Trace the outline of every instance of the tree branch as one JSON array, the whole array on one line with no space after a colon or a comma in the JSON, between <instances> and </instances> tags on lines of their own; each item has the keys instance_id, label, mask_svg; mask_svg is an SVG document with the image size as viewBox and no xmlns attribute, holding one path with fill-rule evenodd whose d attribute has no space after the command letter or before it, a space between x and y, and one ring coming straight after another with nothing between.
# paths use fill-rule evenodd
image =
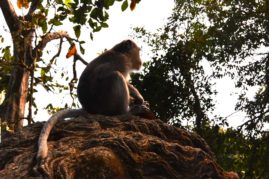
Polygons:
<instances>
[{"instance_id":1,"label":"tree branch","mask_svg":"<svg viewBox=\"0 0 269 179\"><path fill-rule=\"evenodd\" d=\"M80 55L76 53L74 56L75 61L76 60L80 60L84 65L88 65L88 61L87 63Z\"/></svg>"},{"instance_id":2,"label":"tree branch","mask_svg":"<svg viewBox=\"0 0 269 179\"><path fill-rule=\"evenodd\" d=\"M23 62L19 62L15 63L17 62L12 62L0 61L0 65L3 66L9 67L12 66L19 66L24 68L28 70L31 70L31 67L29 67ZM1 59L2 61L2 58Z\"/></svg>"},{"instance_id":3,"label":"tree branch","mask_svg":"<svg viewBox=\"0 0 269 179\"><path fill-rule=\"evenodd\" d=\"M57 57L59 57L60 54L62 49L63 38L60 38L60 42L58 51L53 57L50 61L49 65L47 66L50 67L51 67Z\"/></svg>"},{"instance_id":4,"label":"tree branch","mask_svg":"<svg viewBox=\"0 0 269 179\"><path fill-rule=\"evenodd\" d=\"M50 32L43 36L42 39L35 48L34 51L36 55L38 51L41 51L46 47L47 43L53 40L55 40L61 38L61 39L66 38L68 40L69 44L70 44L74 43L71 41L78 41L76 40L71 38L67 32L65 31L60 31L56 32ZM87 65L88 64L80 55L76 53L74 57L75 57L75 60L80 60L83 64Z\"/></svg>"},{"instance_id":5,"label":"tree branch","mask_svg":"<svg viewBox=\"0 0 269 179\"><path fill-rule=\"evenodd\" d=\"M41 51L46 47L47 43L53 40L59 39L62 38L71 39L66 31L60 31L56 32L52 32L48 33L42 37L41 41L38 44L35 48L34 50L36 53L39 49Z\"/></svg>"},{"instance_id":6,"label":"tree branch","mask_svg":"<svg viewBox=\"0 0 269 179\"><path fill-rule=\"evenodd\" d=\"M2 11L7 24L11 32L17 31L20 27L20 24L19 19L15 11L13 6L10 1L11 0L0 0L0 7Z\"/></svg>"},{"instance_id":7,"label":"tree branch","mask_svg":"<svg viewBox=\"0 0 269 179\"><path fill-rule=\"evenodd\" d=\"M35 11L40 3L40 0L33 0L31 3L31 5L27 14L25 17L27 20L31 19L32 17L33 12Z\"/></svg>"}]
</instances>

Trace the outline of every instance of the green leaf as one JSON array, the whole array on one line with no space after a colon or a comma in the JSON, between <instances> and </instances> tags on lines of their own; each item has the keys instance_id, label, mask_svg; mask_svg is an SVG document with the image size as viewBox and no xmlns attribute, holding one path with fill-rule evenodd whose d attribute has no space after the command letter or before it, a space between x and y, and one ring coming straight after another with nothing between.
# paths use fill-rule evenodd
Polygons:
<instances>
[{"instance_id":1,"label":"green leaf","mask_svg":"<svg viewBox=\"0 0 269 179\"><path fill-rule=\"evenodd\" d=\"M99 12L98 8L94 8L91 12L90 16L94 19L97 19L98 15L98 10Z\"/></svg>"},{"instance_id":2,"label":"green leaf","mask_svg":"<svg viewBox=\"0 0 269 179\"><path fill-rule=\"evenodd\" d=\"M38 21L38 25L42 28L43 33L46 33L48 28L47 21L45 19L41 19Z\"/></svg>"},{"instance_id":3,"label":"green leaf","mask_svg":"<svg viewBox=\"0 0 269 179\"><path fill-rule=\"evenodd\" d=\"M53 25L58 26L62 25L62 22L58 21L55 21L53 24Z\"/></svg>"},{"instance_id":4,"label":"green leaf","mask_svg":"<svg viewBox=\"0 0 269 179\"><path fill-rule=\"evenodd\" d=\"M69 8L71 8L71 4L73 3L73 0L64 0L64 4Z\"/></svg>"},{"instance_id":5,"label":"green leaf","mask_svg":"<svg viewBox=\"0 0 269 179\"><path fill-rule=\"evenodd\" d=\"M128 7L128 2L129 1L125 0L122 5L121 8L122 11L125 11Z\"/></svg>"},{"instance_id":6,"label":"green leaf","mask_svg":"<svg viewBox=\"0 0 269 179\"><path fill-rule=\"evenodd\" d=\"M102 26L97 26L94 30L93 28L93 32L99 32L102 28Z\"/></svg>"},{"instance_id":7,"label":"green leaf","mask_svg":"<svg viewBox=\"0 0 269 179\"><path fill-rule=\"evenodd\" d=\"M54 24L52 25L59 26L63 24L63 23L56 18L58 17L51 19L49 22L49 24Z\"/></svg>"},{"instance_id":8,"label":"green leaf","mask_svg":"<svg viewBox=\"0 0 269 179\"><path fill-rule=\"evenodd\" d=\"M46 75L47 71L45 68L42 68L40 72L40 76L43 77Z\"/></svg>"},{"instance_id":9,"label":"green leaf","mask_svg":"<svg viewBox=\"0 0 269 179\"><path fill-rule=\"evenodd\" d=\"M56 0L56 3L59 4L63 4L63 1L61 0Z\"/></svg>"},{"instance_id":10,"label":"green leaf","mask_svg":"<svg viewBox=\"0 0 269 179\"><path fill-rule=\"evenodd\" d=\"M82 26L78 25L73 27L76 37L79 38L81 33L81 27Z\"/></svg>"},{"instance_id":11,"label":"green leaf","mask_svg":"<svg viewBox=\"0 0 269 179\"><path fill-rule=\"evenodd\" d=\"M90 35L90 39L93 40L93 33L91 31Z\"/></svg>"},{"instance_id":12,"label":"green leaf","mask_svg":"<svg viewBox=\"0 0 269 179\"><path fill-rule=\"evenodd\" d=\"M101 26L103 28L108 28L109 27L107 23L102 23Z\"/></svg>"},{"instance_id":13,"label":"green leaf","mask_svg":"<svg viewBox=\"0 0 269 179\"><path fill-rule=\"evenodd\" d=\"M94 23L92 19L89 19L88 23L89 23L90 26L93 30L97 25L97 23L95 21Z\"/></svg>"},{"instance_id":14,"label":"green leaf","mask_svg":"<svg viewBox=\"0 0 269 179\"><path fill-rule=\"evenodd\" d=\"M12 57L10 50L10 46L8 46L2 49L3 57L5 60L12 60L13 55Z\"/></svg>"},{"instance_id":15,"label":"green leaf","mask_svg":"<svg viewBox=\"0 0 269 179\"><path fill-rule=\"evenodd\" d=\"M104 1L105 7L113 6L112 5L114 4L115 0L106 0Z\"/></svg>"},{"instance_id":16,"label":"green leaf","mask_svg":"<svg viewBox=\"0 0 269 179\"><path fill-rule=\"evenodd\" d=\"M80 46L80 50L82 54L85 54L85 49L83 48L81 44L78 46Z\"/></svg>"},{"instance_id":17,"label":"green leaf","mask_svg":"<svg viewBox=\"0 0 269 179\"><path fill-rule=\"evenodd\" d=\"M42 29L43 33L46 33L48 28L47 23L45 23L42 25Z\"/></svg>"},{"instance_id":18,"label":"green leaf","mask_svg":"<svg viewBox=\"0 0 269 179\"><path fill-rule=\"evenodd\" d=\"M2 37L0 34L0 40L2 44L4 41L3 35Z\"/></svg>"}]
</instances>

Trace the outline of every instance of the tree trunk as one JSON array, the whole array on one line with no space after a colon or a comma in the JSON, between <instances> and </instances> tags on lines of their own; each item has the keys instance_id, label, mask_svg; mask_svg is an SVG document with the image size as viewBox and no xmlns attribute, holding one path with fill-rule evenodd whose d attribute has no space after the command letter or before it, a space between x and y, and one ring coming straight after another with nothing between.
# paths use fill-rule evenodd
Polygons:
<instances>
[{"instance_id":1,"label":"tree trunk","mask_svg":"<svg viewBox=\"0 0 269 179\"><path fill-rule=\"evenodd\" d=\"M10 0L0 0L0 9L1 9L6 22L11 34L13 42L14 54L14 64L9 83L5 100L3 103L2 110L4 117L2 115L3 121L7 121L8 127L12 130L18 130L23 126L23 122L25 110L25 105L27 101L28 87L30 72L33 68L34 59L32 54L33 50L32 44L33 38L34 29L29 29L29 27L24 27L25 22L31 23L33 13L37 8L40 3L40 0L36 0L31 3L28 13L24 17L19 17L16 13L14 8Z\"/></svg>"},{"instance_id":2,"label":"tree trunk","mask_svg":"<svg viewBox=\"0 0 269 179\"><path fill-rule=\"evenodd\" d=\"M18 33L12 36L13 40L14 48L15 65L10 78L6 98L6 107L5 118L8 123L8 127L12 130L20 130L23 126L23 122L25 111L25 107L27 100L28 88L30 72L31 68L33 65L33 59L31 53L33 51L31 46L32 40L32 32L28 31L22 38L22 33Z\"/></svg>"},{"instance_id":3,"label":"tree trunk","mask_svg":"<svg viewBox=\"0 0 269 179\"><path fill-rule=\"evenodd\" d=\"M206 116L203 110L201 105L199 96L196 91L194 82L190 73L190 69L181 68L181 72L186 82L186 84L190 91L190 94L193 95L194 100L192 106L193 109L192 109L196 116L195 121L195 126L196 132L200 133L202 129L202 123Z\"/></svg>"}]
</instances>

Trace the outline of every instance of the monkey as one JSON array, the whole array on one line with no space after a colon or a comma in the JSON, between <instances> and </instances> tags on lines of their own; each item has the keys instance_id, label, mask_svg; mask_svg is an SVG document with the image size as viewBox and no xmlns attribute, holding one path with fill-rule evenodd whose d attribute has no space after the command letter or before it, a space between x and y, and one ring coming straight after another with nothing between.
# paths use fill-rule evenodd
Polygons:
<instances>
[{"instance_id":1,"label":"monkey","mask_svg":"<svg viewBox=\"0 0 269 179\"><path fill-rule=\"evenodd\" d=\"M134 99L136 104L143 104L144 100L142 96L135 87L131 85L128 81L129 75L132 70L139 70L142 65L139 53L140 49L132 40L126 40L116 45L110 50L108 50L95 59L86 67L81 76L79 80L77 92L79 101L84 109L88 112L92 114L117 115L123 114L128 112L129 108L130 100Z\"/></svg>"},{"instance_id":2,"label":"monkey","mask_svg":"<svg viewBox=\"0 0 269 179\"><path fill-rule=\"evenodd\" d=\"M127 114L131 112L130 108L130 104L141 105L145 103L144 99L138 90L132 85L128 81L130 77L130 73L135 70L139 70L142 65L142 61L140 58L140 48L131 40L125 40L103 53L88 64L82 73L78 83L77 91L78 99L82 106L82 109L67 109L58 112L51 117L42 128L38 141L38 149L36 157L37 161L41 166L47 156L48 152L47 139L54 125L61 119L75 117L89 113L92 114L99 114L111 116L118 115ZM149 118L154 118L152 114L147 112L141 115L150 116Z\"/></svg>"}]
</instances>

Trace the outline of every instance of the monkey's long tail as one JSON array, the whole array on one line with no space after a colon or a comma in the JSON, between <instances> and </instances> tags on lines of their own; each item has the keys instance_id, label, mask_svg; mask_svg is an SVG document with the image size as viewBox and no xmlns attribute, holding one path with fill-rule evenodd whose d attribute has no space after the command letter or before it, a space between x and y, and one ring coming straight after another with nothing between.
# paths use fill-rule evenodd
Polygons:
<instances>
[{"instance_id":1,"label":"monkey's long tail","mask_svg":"<svg viewBox=\"0 0 269 179\"><path fill-rule=\"evenodd\" d=\"M76 117L78 116L87 113L82 109L64 109L66 110L62 110L56 113L47 121L43 127L39 137L38 144L38 151L36 157L37 161L39 161L43 160L47 157L48 151L47 140L50 133L52 129L57 122L57 121L62 120L66 118Z\"/></svg>"}]
</instances>

